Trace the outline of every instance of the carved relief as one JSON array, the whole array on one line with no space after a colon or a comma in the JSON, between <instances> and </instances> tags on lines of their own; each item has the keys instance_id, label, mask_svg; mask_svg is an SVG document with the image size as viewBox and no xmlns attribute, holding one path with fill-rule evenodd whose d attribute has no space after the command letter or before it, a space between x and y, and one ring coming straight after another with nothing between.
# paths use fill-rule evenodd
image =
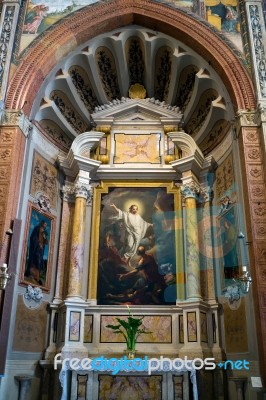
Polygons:
<instances>
[{"instance_id":1,"label":"carved relief","mask_svg":"<svg viewBox=\"0 0 266 400\"><path fill-rule=\"evenodd\" d=\"M7 144L9 144L13 142L13 132L11 131L2 130L0 136L0 143Z\"/></svg>"},{"instance_id":2,"label":"carved relief","mask_svg":"<svg viewBox=\"0 0 266 400\"><path fill-rule=\"evenodd\" d=\"M121 98L118 82L116 67L115 60L112 54L108 48L104 47L99 47L96 52L97 65L102 83L108 100L112 100L117 98Z\"/></svg>"},{"instance_id":3,"label":"carved relief","mask_svg":"<svg viewBox=\"0 0 266 400\"><path fill-rule=\"evenodd\" d=\"M261 264L266 264L266 248L264 244L264 242L260 242L256 245L258 257L258 263Z\"/></svg>"},{"instance_id":4,"label":"carved relief","mask_svg":"<svg viewBox=\"0 0 266 400\"><path fill-rule=\"evenodd\" d=\"M88 128L88 126L83 120L74 108L64 93L58 90L56 90L51 93L50 97L54 102L57 107L63 116L70 125L77 133L81 133L85 132Z\"/></svg>"},{"instance_id":5,"label":"carved relief","mask_svg":"<svg viewBox=\"0 0 266 400\"><path fill-rule=\"evenodd\" d=\"M192 115L188 123L185 127L185 131L189 134L194 134L198 132L202 126L211 108L212 102L213 101L218 97L218 94L216 90L212 89L208 89L202 94L197 106Z\"/></svg>"},{"instance_id":6,"label":"carved relief","mask_svg":"<svg viewBox=\"0 0 266 400\"><path fill-rule=\"evenodd\" d=\"M253 213L254 211L255 216L259 217L263 217L266 216L266 204L264 201L263 203L259 203L255 204L253 208Z\"/></svg>"},{"instance_id":7,"label":"carved relief","mask_svg":"<svg viewBox=\"0 0 266 400\"><path fill-rule=\"evenodd\" d=\"M4 180L8 179L10 172L10 167L8 166L0 166L0 181L2 180L6 181Z\"/></svg>"},{"instance_id":8,"label":"carved relief","mask_svg":"<svg viewBox=\"0 0 266 400\"><path fill-rule=\"evenodd\" d=\"M261 269L260 272L260 277L262 282L266 282L266 269Z\"/></svg>"},{"instance_id":9,"label":"carved relief","mask_svg":"<svg viewBox=\"0 0 266 400\"><path fill-rule=\"evenodd\" d=\"M42 131L43 131L48 135L50 140L56 144L59 148L66 152L68 152L70 148L72 142L69 138L64 132L54 121L50 120L42 120L38 122L40 123L35 122L35 124L40 126L41 130Z\"/></svg>"},{"instance_id":10,"label":"carved relief","mask_svg":"<svg viewBox=\"0 0 266 400\"><path fill-rule=\"evenodd\" d=\"M199 145L200 148L203 153L204 157L205 156L215 147L220 143L228 132L228 131L230 127L230 123L223 119L218 121L212 126L212 127L206 137Z\"/></svg>"},{"instance_id":11,"label":"carved relief","mask_svg":"<svg viewBox=\"0 0 266 400\"><path fill-rule=\"evenodd\" d=\"M195 83L195 77L199 69L195 66L194 65L190 65L186 67L185 67L181 73L180 75L179 82L179 86L177 90L176 99L176 105L180 107L182 113L185 110L191 98Z\"/></svg>"},{"instance_id":12,"label":"carved relief","mask_svg":"<svg viewBox=\"0 0 266 400\"><path fill-rule=\"evenodd\" d=\"M155 80L155 95L154 97L160 101L166 101L168 96L170 81L171 70L172 64L172 55L173 51L170 47L164 46L157 51L156 58L155 65L156 63Z\"/></svg>"},{"instance_id":13,"label":"carved relief","mask_svg":"<svg viewBox=\"0 0 266 400\"><path fill-rule=\"evenodd\" d=\"M258 5L249 5L249 10L251 23L251 27L253 36L253 47L255 54L257 71L259 79L260 92L262 97L266 98L265 76L266 66L266 59L264 37L261 27L262 27L264 22L260 18L259 8Z\"/></svg>"},{"instance_id":14,"label":"carved relief","mask_svg":"<svg viewBox=\"0 0 266 400\"><path fill-rule=\"evenodd\" d=\"M218 202L220 202L225 193L228 193L228 191L232 190L233 184L235 181L233 165L233 160L232 155L231 153L217 169L216 172L216 177L215 196ZM233 193L230 193L231 201L234 200L233 197Z\"/></svg>"},{"instance_id":15,"label":"carved relief","mask_svg":"<svg viewBox=\"0 0 266 400\"><path fill-rule=\"evenodd\" d=\"M258 223L256 223L255 230L255 237L258 239L265 239L266 233L266 224Z\"/></svg>"},{"instance_id":16,"label":"carved relief","mask_svg":"<svg viewBox=\"0 0 266 400\"><path fill-rule=\"evenodd\" d=\"M253 198L263 198L265 194L265 192L264 185L257 185L255 186L251 186L251 193Z\"/></svg>"},{"instance_id":17,"label":"carved relief","mask_svg":"<svg viewBox=\"0 0 266 400\"><path fill-rule=\"evenodd\" d=\"M7 198L8 192L8 185L0 185L0 202L5 202Z\"/></svg>"},{"instance_id":18,"label":"carved relief","mask_svg":"<svg viewBox=\"0 0 266 400\"><path fill-rule=\"evenodd\" d=\"M258 180L256 179L262 179L262 170L261 165L250 165L252 166L248 166L249 176L250 174L250 179L254 180L254 179Z\"/></svg>"},{"instance_id":19,"label":"carved relief","mask_svg":"<svg viewBox=\"0 0 266 400\"><path fill-rule=\"evenodd\" d=\"M91 84L88 76L85 70L79 66L75 66L70 67L69 72L70 76L79 96L81 100L87 108L88 109L90 113L92 113L94 109L98 104L97 98L95 94Z\"/></svg>"},{"instance_id":20,"label":"carved relief","mask_svg":"<svg viewBox=\"0 0 266 400\"><path fill-rule=\"evenodd\" d=\"M246 131L244 137L245 135L245 142L257 143L258 141L258 135L257 131L253 130L251 131Z\"/></svg>"},{"instance_id":21,"label":"carved relief","mask_svg":"<svg viewBox=\"0 0 266 400\"><path fill-rule=\"evenodd\" d=\"M142 84L144 83L144 72L145 68L143 56L143 45L140 39L136 37L131 37L126 43L126 49L128 64L129 75L130 81L130 85L137 83Z\"/></svg>"},{"instance_id":22,"label":"carved relief","mask_svg":"<svg viewBox=\"0 0 266 400\"><path fill-rule=\"evenodd\" d=\"M12 28L13 20L14 20L15 6L7 6L5 12L4 20L2 25L2 29L0 41L1 50L0 57L0 87L2 86L5 67L9 45Z\"/></svg>"},{"instance_id":23,"label":"carved relief","mask_svg":"<svg viewBox=\"0 0 266 400\"><path fill-rule=\"evenodd\" d=\"M250 148L247 153L248 158L252 160L256 160L260 158L260 152L259 148L258 148L252 147L254 148Z\"/></svg>"},{"instance_id":24,"label":"carved relief","mask_svg":"<svg viewBox=\"0 0 266 400\"><path fill-rule=\"evenodd\" d=\"M0 152L0 160L5 162L9 162L11 157L12 151L10 148L3 148Z\"/></svg>"}]
</instances>

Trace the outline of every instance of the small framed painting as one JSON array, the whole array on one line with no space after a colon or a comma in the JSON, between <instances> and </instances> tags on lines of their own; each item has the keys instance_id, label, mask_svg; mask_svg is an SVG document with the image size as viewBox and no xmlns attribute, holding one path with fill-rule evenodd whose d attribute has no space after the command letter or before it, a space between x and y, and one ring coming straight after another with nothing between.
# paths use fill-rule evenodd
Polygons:
<instances>
[{"instance_id":1,"label":"small framed painting","mask_svg":"<svg viewBox=\"0 0 266 400\"><path fill-rule=\"evenodd\" d=\"M39 210L33 203L29 202L27 216L22 264L20 276L20 284L27 285L40 286L45 292L50 290L51 271L53 258L53 248L55 224L55 218L52 214Z\"/></svg>"}]
</instances>

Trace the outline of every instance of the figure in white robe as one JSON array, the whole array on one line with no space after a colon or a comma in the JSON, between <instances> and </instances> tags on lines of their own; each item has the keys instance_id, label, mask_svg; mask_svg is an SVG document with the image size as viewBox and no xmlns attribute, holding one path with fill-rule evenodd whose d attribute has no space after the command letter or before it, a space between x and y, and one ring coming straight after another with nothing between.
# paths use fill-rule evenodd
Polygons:
<instances>
[{"instance_id":1,"label":"figure in white robe","mask_svg":"<svg viewBox=\"0 0 266 400\"><path fill-rule=\"evenodd\" d=\"M152 224L145 221L143 219L138 213L138 205L131 205L128 212L123 211L117 208L113 203L109 205L114 209L117 214L117 219L123 221L125 229L125 233L123 255L124 259L128 260L135 255L139 246L140 242L146 234L148 228L153 226Z\"/></svg>"}]
</instances>

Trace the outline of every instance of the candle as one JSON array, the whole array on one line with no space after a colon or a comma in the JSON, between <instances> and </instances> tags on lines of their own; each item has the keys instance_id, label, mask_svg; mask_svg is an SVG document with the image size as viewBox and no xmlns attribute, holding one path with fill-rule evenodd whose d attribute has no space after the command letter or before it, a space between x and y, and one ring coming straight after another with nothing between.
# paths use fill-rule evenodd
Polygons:
<instances>
[{"instance_id":1,"label":"candle","mask_svg":"<svg viewBox=\"0 0 266 400\"><path fill-rule=\"evenodd\" d=\"M1 268L1 271L4 273L8 272L7 271L7 264L4 263Z\"/></svg>"}]
</instances>

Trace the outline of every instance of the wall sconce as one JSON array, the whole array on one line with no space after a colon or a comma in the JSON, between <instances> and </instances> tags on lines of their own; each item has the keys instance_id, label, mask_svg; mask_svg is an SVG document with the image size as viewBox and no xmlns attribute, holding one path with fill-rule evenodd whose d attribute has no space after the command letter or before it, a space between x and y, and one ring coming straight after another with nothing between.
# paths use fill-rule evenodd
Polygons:
<instances>
[{"instance_id":1,"label":"wall sconce","mask_svg":"<svg viewBox=\"0 0 266 400\"><path fill-rule=\"evenodd\" d=\"M247 270L247 266L243 265L239 274L232 279L232 283L229 286L225 287L222 291L224 295L229 301L231 303L240 299L241 295L245 295L249 292L250 286L252 282L252 278ZM241 253L245 263L248 259L247 256L247 252L245 247L251 243L249 242L244 242L245 236L241 231L238 236L238 238L240 241Z\"/></svg>"},{"instance_id":2,"label":"wall sconce","mask_svg":"<svg viewBox=\"0 0 266 400\"><path fill-rule=\"evenodd\" d=\"M11 274L8 273L8 269L7 264L2 264L4 265L0 266L0 290L5 290L8 282L11 278Z\"/></svg>"},{"instance_id":3,"label":"wall sconce","mask_svg":"<svg viewBox=\"0 0 266 400\"><path fill-rule=\"evenodd\" d=\"M0 266L0 290L5 290L8 282L11 279L12 275L11 273L8 273L8 265L5 263L4 262L2 266ZM7 248L8 242L8 238L12 236L13 234L13 233L12 229L9 229L5 232L6 236L1 247L1 255L4 248Z\"/></svg>"},{"instance_id":4,"label":"wall sconce","mask_svg":"<svg viewBox=\"0 0 266 400\"><path fill-rule=\"evenodd\" d=\"M246 266L242 266L242 273L237 277L237 281L238 279L240 285L240 289L243 294L247 294L249 292L250 286L252 282L252 279L248 271Z\"/></svg>"}]
</instances>

